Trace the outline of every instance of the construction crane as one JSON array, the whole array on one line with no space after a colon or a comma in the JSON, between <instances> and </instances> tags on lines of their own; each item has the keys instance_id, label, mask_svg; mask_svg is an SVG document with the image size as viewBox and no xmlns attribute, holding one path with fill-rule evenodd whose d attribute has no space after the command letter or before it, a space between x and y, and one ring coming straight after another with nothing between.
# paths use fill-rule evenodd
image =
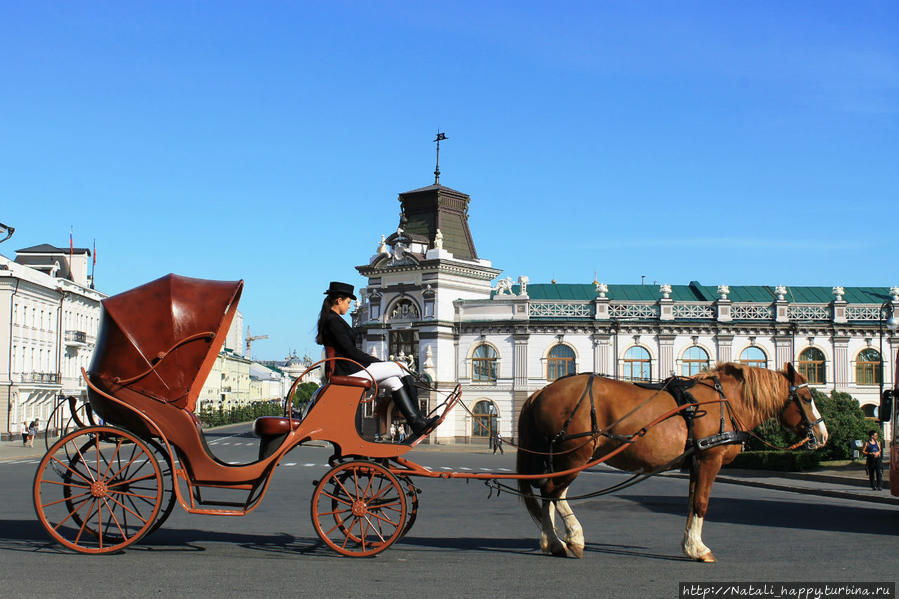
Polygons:
<instances>
[{"instance_id":1,"label":"construction crane","mask_svg":"<svg viewBox=\"0 0 899 599\"><path fill-rule=\"evenodd\" d=\"M246 348L245 357L250 359L251 355L251 345L253 341L269 338L269 335L251 336L250 332L250 328L248 325L245 340L245 344Z\"/></svg>"}]
</instances>

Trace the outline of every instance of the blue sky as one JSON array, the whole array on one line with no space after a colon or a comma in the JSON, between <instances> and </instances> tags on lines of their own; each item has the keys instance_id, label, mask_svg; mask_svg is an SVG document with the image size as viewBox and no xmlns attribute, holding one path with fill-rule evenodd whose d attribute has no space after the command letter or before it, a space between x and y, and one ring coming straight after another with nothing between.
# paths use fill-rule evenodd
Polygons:
<instances>
[{"instance_id":1,"label":"blue sky","mask_svg":"<svg viewBox=\"0 0 899 599\"><path fill-rule=\"evenodd\" d=\"M899 4L892 2L398 2L213 2L2 3L0 47L0 221L18 229L0 249L6 255L39 242L66 246L71 225L78 247L98 243L97 286L114 294L171 272L190 276L247 281L241 308L254 333L271 335L253 346L255 357L276 359L293 349L318 356L312 333L323 290L332 278L365 285L354 270L398 224L398 193L433 183L435 130L442 129L450 139L441 146L441 183L472 195L470 222L478 253L510 276L528 275L533 283L599 281L720 284L898 285L895 233L899 135Z\"/></svg>"}]
</instances>

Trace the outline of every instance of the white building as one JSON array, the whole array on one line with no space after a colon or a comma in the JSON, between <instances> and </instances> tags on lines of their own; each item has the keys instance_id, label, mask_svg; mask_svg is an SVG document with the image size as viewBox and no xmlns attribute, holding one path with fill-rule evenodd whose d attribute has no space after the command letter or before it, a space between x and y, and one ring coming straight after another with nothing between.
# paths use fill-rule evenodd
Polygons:
<instances>
[{"instance_id":1,"label":"white building","mask_svg":"<svg viewBox=\"0 0 899 599\"><path fill-rule=\"evenodd\" d=\"M42 427L57 428L64 424L64 417L58 414L54 422L47 422L60 396L72 396L82 399L86 398L86 387L81 377L81 368L88 368L100 321L100 301L107 296L91 288L88 273L90 250L83 248L57 248L46 244L16 251L16 261L0 256L0 360L0 435L20 434L22 422L39 419Z\"/></svg>"},{"instance_id":2,"label":"white building","mask_svg":"<svg viewBox=\"0 0 899 599\"><path fill-rule=\"evenodd\" d=\"M694 281L685 285L539 284L530 284L527 276L493 280L502 272L478 256L467 224L469 196L437 184L399 195L403 213L398 231L381 241L376 254L357 270L369 280L354 316L354 324L363 331L362 350L382 358L412 355L415 366L433 377L440 393L422 399L432 407L459 382L462 386L465 409L457 409L431 438L444 442L484 439L498 427L506 437L516 435L517 416L526 397L561 375L589 371L631 380L660 380L672 374L691 375L720 361L737 361L776 369L791 360L816 389L847 391L861 403L867 415L875 416L882 382L890 386L899 337L880 330L882 308L890 304L899 311L899 287L704 286Z\"/></svg>"}]
</instances>

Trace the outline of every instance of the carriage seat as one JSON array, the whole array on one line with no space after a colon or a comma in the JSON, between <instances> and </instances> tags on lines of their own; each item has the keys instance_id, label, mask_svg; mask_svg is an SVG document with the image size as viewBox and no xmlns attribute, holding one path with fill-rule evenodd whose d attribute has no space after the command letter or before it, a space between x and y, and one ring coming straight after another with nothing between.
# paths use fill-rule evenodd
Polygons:
<instances>
[{"instance_id":1,"label":"carriage seat","mask_svg":"<svg viewBox=\"0 0 899 599\"><path fill-rule=\"evenodd\" d=\"M290 430L291 422L287 417L269 416L261 416L254 421L253 428L253 433L260 438L273 437L287 434ZM294 430L300 426L301 419L292 419L292 426Z\"/></svg>"}]
</instances>

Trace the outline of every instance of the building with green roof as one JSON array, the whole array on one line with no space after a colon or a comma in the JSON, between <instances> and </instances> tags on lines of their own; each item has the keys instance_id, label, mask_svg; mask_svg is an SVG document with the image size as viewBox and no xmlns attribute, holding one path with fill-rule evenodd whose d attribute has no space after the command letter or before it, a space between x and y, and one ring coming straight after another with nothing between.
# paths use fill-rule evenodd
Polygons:
<instances>
[{"instance_id":1,"label":"building with green roof","mask_svg":"<svg viewBox=\"0 0 899 599\"><path fill-rule=\"evenodd\" d=\"M693 375L719 362L736 361L778 370L791 361L815 389L846 391L860 401L867 415L875 417L882 383L891 386L899 337L882 330L883 316L899 306L899 287L886 285L877 287L794 286L785 281L756 285L727 285L726 279L709 286L697 281L656 285L616 284L612 282L531 283L527 276L500 277L502 271L478 256L468 225L469 195L436 184L398 195L402 213L397 231L385 238L367 264L356 267L368 281L353 318L362 333L362 349L384 359L401 359L431 376L442 393L461 383L466 410L458 410L431 437L442 442L473 442L486 439L496 429L515 438L517 416L524 399L561 375L589 371L625 380L656 381L672 375ZM422 399L434 406L438 394ZM517 271L527 273L527 265L517 265Z\"/></svg>"}]
</instances>

